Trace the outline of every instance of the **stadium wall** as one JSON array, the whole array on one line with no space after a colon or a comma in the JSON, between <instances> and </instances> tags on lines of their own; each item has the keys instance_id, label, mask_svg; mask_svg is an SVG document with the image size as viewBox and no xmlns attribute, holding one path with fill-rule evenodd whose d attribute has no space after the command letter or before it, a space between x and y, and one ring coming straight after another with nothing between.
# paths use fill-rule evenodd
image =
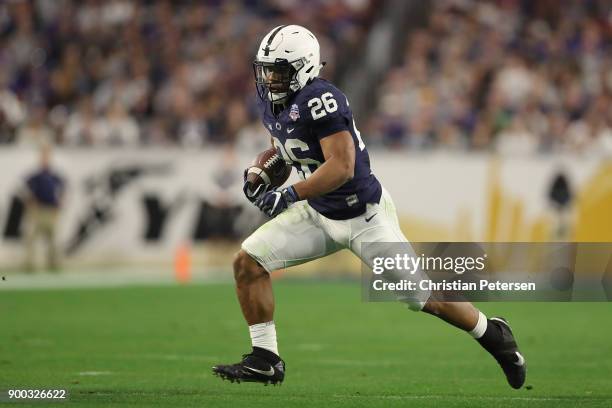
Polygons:
<instances>
[{"instance_id":1,"label":"stadium wall","mask_svg":"<svg viewBox=\"0 0 612 408\"><path fill-rule=\"evenodd\" d=\"M65 178L68 186L58 232L58 241L65 253L64 262L68 268L89 265L134 265L172 268L178 248L192 247L194 268L205 272L227 267L240 239L264 220L256 210L242 199L242 167L253 157L221 149L198 151L159 149L116 149L100 150L60 149L54 152L53 165ZM574 156L498 157L482 154L382 152L371 153L373 169L394 198L405 234L412 241L548 241L553 240L612 241L612 219L609 215L612 202L612 161ZM31 150L2 148L0 154L0 268L18 267L24 256L21 240L26 224L20 198L26 176L37 167L37 154ZM333 274L358 270L358 263L345 253L297 270L296 274L326 271ZM554 187L569 193L570 199L565 206L550 198Z\"/></svg>"}]
</instances>

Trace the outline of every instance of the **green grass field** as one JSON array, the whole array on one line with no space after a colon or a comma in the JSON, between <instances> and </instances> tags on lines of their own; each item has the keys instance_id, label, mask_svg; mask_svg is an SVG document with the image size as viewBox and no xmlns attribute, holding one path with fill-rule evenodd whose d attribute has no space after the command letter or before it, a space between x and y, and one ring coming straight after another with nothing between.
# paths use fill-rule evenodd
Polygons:
<instances>
[{"instance_id":1,"label":"green grass field","mask_svg":"<svg viewBox=\"0 0 612 408\"><path fill-rule=\"evenodd\" d=\"M314 283L280 282L275 285L277 301L276 319L281 354L288 364L286 382L278 387L224 382L211 374L210 366L218 362L235 362L251 345L231 284L57 290L0 291L0 388L67 388L71 395L65 406L101 406L252 407L378 407L401 406L438 407L524 407L612 407L612 303L492 303L481 305L486 314L506 316L513 325L529 365L527 384L533 389L510 390L495 362L467 335L427 315L415 313L393 303L361 303L359 286L351 283Z\"/></svg>"}]
</instances>

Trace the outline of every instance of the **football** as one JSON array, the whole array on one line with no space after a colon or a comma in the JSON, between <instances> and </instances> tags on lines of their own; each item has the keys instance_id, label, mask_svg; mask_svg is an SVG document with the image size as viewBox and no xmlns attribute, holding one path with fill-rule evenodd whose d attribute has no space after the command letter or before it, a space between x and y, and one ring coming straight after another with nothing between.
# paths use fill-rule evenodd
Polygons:
<instances>
[{"instance_id":1,"label":"football","mask_svg":"<svg viewBox=\"0 0 612 408\"><path fill-rule=\"evenodd\" d=\"M259 153L253 162L246 172L246 180L249 192L255 192L261 184L274 188L282 186L287 180L291 172L291 167L282 157L275 148L271 148Z\"/></svg>"}]
</instances>

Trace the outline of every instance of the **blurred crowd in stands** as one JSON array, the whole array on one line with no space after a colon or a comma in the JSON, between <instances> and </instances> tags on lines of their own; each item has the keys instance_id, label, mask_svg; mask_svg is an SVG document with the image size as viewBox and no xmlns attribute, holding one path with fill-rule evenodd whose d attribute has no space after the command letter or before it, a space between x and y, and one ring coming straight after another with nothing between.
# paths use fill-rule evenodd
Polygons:
<instances>
[{"instance_id":1,"label":"blurred crowd in stands","mask_svg":"<svg viewBox=\"0 0 612 408\"><path fill-rule=\"evenodd\" d=\"M162 1L144 0L5 0L0 3L0 144L32 145L53 144L72 146L145 145L197 147L228 143L266 146L269 140L256 115L251 62L260 39L272 26L289 22L304 25L317 34L321 43L326 77L337 81L362 53L370 27L380 15L381 0L243 0ZM432 2L430 15L420 28L407 27L405 51L373 93L369 115L356 120L370 145L412 149L495 150L505 153L612 150L612 13L609 1L501 0L497 1L441 0Z\"/></svg>"},{"instance_id":2,"label":"blurred crowd in stands","mask_svg":"<svg viewBox=\"0 0 612 408\"><path fill-rule=\"evenodd\" d=\"M308 26L318 34L323 47L327 74L332 75L340 66L334 63L339 50L350 50L359 46L375 13L371 0L324 1L250 0L149 1L143 0L0 0L0 142L27 145L46 143L69 145L170 145L199 146L236 141L246 132L245 139L263 132L256 119L252 65L257 46L264 34L276 25L289 21ZM269 145L269 137L263 136L262 142Z\"/></svg>"},{"instance_id":3,"label":"blurred crowd in stands","mask_svg":"<svg viewBox=\"0 0 612 408\"><path fill-rule=\"evenodd\" d=\"M390 71L380 88L377 111L369 120L366 134L383 144L424 149L435 147L452 150L485 149L511 154L569 151L576 152L605 151L612 154L612 3L608 1L504 1L483 2L467 1L436 1L427 24L411 33L401 64Z\"/></svg>"}]
</instances>

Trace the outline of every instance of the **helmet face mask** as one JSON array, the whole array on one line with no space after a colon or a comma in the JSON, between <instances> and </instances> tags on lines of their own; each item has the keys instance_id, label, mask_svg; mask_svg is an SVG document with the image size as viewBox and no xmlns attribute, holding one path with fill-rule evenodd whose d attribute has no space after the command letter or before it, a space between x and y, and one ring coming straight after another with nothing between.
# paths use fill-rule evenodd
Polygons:
<instances>
[{"instance_id":1,"label":"helmet face mask","mask_svg":"<svg viewBox=\"0 0 612 408\"><path fill-rule=\"evenodd\" d=\"M296 91L300 89L300 85L297 79L298 72L304 65L299 60L292 63L282 59L278 59L272 63L259 61L255 61L253 64L256 86L259 97L263 99L276 104L283 103Z\"/></svg>"}]
</instances>

